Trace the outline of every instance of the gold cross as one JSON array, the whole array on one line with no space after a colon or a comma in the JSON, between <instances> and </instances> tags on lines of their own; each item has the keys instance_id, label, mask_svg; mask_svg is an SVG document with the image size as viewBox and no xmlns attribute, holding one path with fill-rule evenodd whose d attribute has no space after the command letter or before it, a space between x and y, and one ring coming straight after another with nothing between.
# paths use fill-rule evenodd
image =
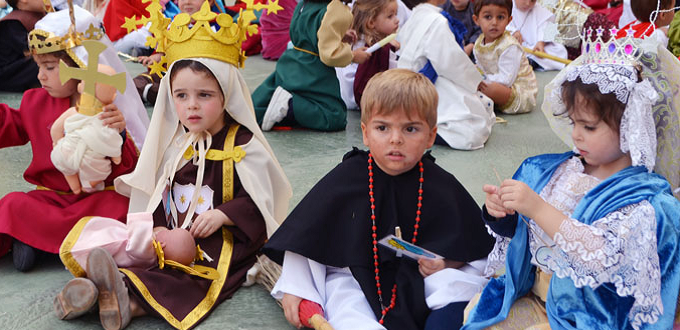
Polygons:
<instances>
[{"instance_id":1,"label":"gold cross","mask_svg":"<svg viewBox=\"0 0 680 330\"><path fill-rule=\"evenodd\" d=\"M61 59L59 67L59 77L62 84L71 79L76 79L81 80L84 84L84 93L95 96L95 83L103 83L114 87L123 94L126 88L126 77L124 72L118 73L114 75L110 75L98 72L99 54L105 50L107 46L100 42L91 40L87 40L82 42L82 44L88 52L88 63L85 69L76 68L67 66Z\"/></svg>"}]
</instances>

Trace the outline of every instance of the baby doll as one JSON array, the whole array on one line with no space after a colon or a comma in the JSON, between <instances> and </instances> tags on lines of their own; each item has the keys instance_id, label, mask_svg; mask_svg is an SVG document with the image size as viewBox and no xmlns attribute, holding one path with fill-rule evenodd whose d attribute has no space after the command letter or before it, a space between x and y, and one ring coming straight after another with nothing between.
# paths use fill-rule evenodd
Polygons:
<instances>
[{"instance_id":1,"label":"baby doll","mask_svg":"<svg viewBox=\"0 0 680 330\"><path fill-rule=\"evenodd\" d=\"M121 146L123 142L122 136L118 130L105 126L97 114L101 111L103 106L112 103L116 96L116 87L101 83L96 83L95 93L94 97L87 93L83 93L84 84L82 81L78 86L78 91L82 94L78 105L67 110L54 122L50 130L53 143L53 149L51 153L51 159L55 167L64 174L70 188L74 194L79 194L81 190L87 192L100 191L104 189L104 181L111 172L111 161L116 165L121 162ZM112 67L104 65L98 65L98 72L113 76L115 72Z\"/></svg>"},{"instance_id":2,"label":"baby doll","mask_svg":"<svg viewBox=\"0 0 680 330\"><path fill-rule=\"evenodd\" d=\"M152 213L141 212L127 214L127 225L117 220L103 217L84 218L76 226L79 237L77 242L71 239L72 233L65 240L60 249L60 257L64 260L74 260L82 270L87 269L87 257L90 251L98 247L106 249L120 267L151 267L158 264L160 268L165 265L176 266L180 264L186 266L191 266L199 251L192 236L188 230L180 228L170 229L163 227L153 227ZM84 272L78 275L85 276Z\"/></svg>"},{"instance_id":3,"label":"baby doll","mask_svg":"<svg viewBox=\"0 0 680 330\"><path fill-rule=\"evenodd\" d=\"M156 232L155 239L161 246L165 259L172 260L184 265L189 266L195 259L197 250L195 242L193 237L188 230L181 228L167 229L160 226L160 230Z\"/></svg>"}]
</instances>

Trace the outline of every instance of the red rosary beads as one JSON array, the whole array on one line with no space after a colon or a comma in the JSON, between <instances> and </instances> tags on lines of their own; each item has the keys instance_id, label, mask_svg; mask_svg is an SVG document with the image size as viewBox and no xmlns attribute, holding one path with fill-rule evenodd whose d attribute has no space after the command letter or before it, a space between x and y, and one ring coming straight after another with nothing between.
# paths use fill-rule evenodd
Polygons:
<instances>
[{"instance_id":1,"label":"red rosary beads","mask_svg":"<svg viewBox=\"0 0 680 330\"><path fill-rule=\"evenodd\" d=\"M384 318L388 311L394 308L396 299L396 293L397 285L395 283L392 289L392 294L389 306L385 307L383 303L381 286L380 281L379 263L377 241L375 207L375 201L373 189L373 161L372 154L369 152L368 159L369 193L369 197L371 213L372 232L373 255L375 270L375 277L378 297L381 307L381 317L379 320L380 325L384 323ZM422 188L424 180L423 176L424 170L422 161L418 161L420 176L419 183L417 209L416 213L412 243L415 244L417 239L422 205L422 196L423 190Z\"/></svg>"}]
</instances>

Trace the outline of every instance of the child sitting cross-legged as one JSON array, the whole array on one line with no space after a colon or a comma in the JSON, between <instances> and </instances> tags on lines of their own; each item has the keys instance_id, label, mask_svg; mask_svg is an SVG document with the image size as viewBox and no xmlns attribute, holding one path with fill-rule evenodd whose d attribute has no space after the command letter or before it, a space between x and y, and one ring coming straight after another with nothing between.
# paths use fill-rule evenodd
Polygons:
<instances>
[{"instance_id":1,"label":"child sitting cross-legged","mask_svg":"<svg viewBox=\"0 0 680 330\"><path fill-rule=\"evenodd\" d=\"M478 67L484 72L486 79L480 85L480 91L490 97L503 113L513 114L530 112L535 108L538 89L536 78L532 68L529 63L520 44L505 29L507 25L512 19L512 0L477 0L474 5L475 9L474 21L481 27L483 34L475 41L474 52Z\"/></svg>"},{"instance_id":2,"label":"child sitting cross-legged","mask_svg":"<svg viewBox=\"0 0 680 330\"><path fill-rule=\"evenodd\" d=\"M549 96L554 114L571 119L574 152L541 155L525 160L512 179L506 179L499 186L483 185L486 196L484 220L496 235L496 245L489 257L489 274L504 266L505 274L489 281L462 329L672 329L680 287L680 256L679 252L680 202L671 195L671 187L665 178L652 172L656 167L657 151L664 154L675 141L657 140L657 132L664 133L670 120L655 123L656 101L662 94L646 79L641 79L635 56L609 58L596 49L614 49L616 54L625 54L622 47L630 47L632 40L615 44L613 38L607 42L589 42L579 62L568 67L550 84L557 87Z\"/></svg>"},{"instance_id":3,"label":"child sitting cross-legged","mask_svg":"<svg viewBox=\"0 0 680 330\"><path fill-rule=\"evenodd\" d=\"M423 329L431 310L445 308L451 303L465 302L487 282L480 272L485 263L483 259L493 243L479 219L480 211L476 203L455 177L434 163L434 158L424 151L433 145L437 130L436 121L437 93L432 83L422 75L403 69L393 69L376 74L368 83L362 97L362 124L363 140L370 151L353 150L307 194L265 246L264 253L283 265L282 273L272 292L273 297L282 300L286 318L292 325L300 327L299 306L303 298L321 304L333 329ZM395 232L395 226L401 227L403 239L445 257L447 272L431 276L430 263L397 256L395 252L380 245L377 240Z\"/></svg>"}]
</instances>

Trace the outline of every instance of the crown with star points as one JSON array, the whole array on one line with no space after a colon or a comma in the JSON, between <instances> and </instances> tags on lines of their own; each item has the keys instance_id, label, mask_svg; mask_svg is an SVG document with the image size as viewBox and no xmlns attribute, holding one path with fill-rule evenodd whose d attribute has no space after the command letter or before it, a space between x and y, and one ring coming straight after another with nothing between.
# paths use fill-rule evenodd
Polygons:
<instances>
[{"instance_id":1,"label":"crown with star points","mask_svg":"<svg viewBox=\"0 0 680 330\"><path fill-rule=\"evenodd\" d=\"M583 64L613 64L635 66L644 52L640 48L641 40L634 38L634 30L630 29L626 31L626 36L622 38L616 39L616 36L619 30L615 28L609 29L610 37L607 41L603 40L604 29L600 27L597 29L588 28L582 38L582 48Z\"/></svg>"},{"instance_id":2,"label":"crown with star points","mask_svg":"<svg viewBox=\"0 0 680 330\"><path fill-rule=\"evenodd\" d=\"M127 29L128 33L140 26L151 23L149 30L153 35L147 38L146 45L164 54L160 62L155 63L150 66L150 74L157 74L161 77L161 72L167 71L167 66L177 60L195 57L203 57L215 59L232 64L240 68L244 66L245 54L241 49L242 42L249 36L257 33L257 26L251 23L256 17L252 10L268 9L268 14L275 14L283 8L278 4L278 0L271 0L266 4L258 3L254 5L254 0L244 0L247 6L239 11L238 18L235 23L233 17L224 13L217 14L211 11L208 1L204 2L199 11L191 15L184 13L180 13L171 20L163 15L159 0L142 0L142 2L150 2L146 9L150 17L133 18L126 18L122 27Z\"/></svg>"}]
</instances>

